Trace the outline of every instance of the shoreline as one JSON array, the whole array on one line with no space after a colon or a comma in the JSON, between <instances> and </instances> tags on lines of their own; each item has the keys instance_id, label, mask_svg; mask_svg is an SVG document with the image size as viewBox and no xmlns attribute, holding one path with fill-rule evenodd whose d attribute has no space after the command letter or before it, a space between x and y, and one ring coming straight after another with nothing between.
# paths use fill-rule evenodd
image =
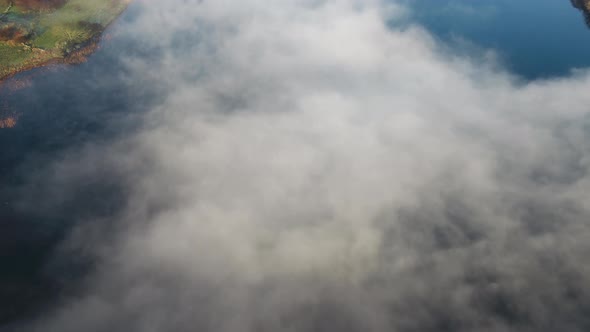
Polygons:
<instances>
[{"instance_id":1,"label":"shoreline","mask_svg":"<svg viewBox=\"0 0 590 332\"><path fill-rule=\"evenodd\" d=\"M7 74L0 76L0 90L6 89L15 91L29 86L27 76L23 77L24 81L15 77L21 74L25 74L36 69L40 69L53 66L70 65L77 65L88 61L89 57L99 49L104 36L108 29L118 21L131 3L133 0L123 0L124 7L118 15L111 21L98 33L84 42L77 45L78 49L74 50L63 56L59 57L57 56L31 63L13 70L9 70ZM18 124L20 115L10 111L9 105L3 105L0 109L0 130L5 130L15 128Z\"/></svg>"},{"instance_id":2,"label":"shoreline","mask_svg":"<svg viewBox=\"0 0 590 332\"><path fill-rule=\"evenodd\" d=\"M133 0L122 0L124 6L120 13L98 33L83 43L79 44L80 48L73 51L62 57L55 56L45 60L42 60L25 65L20 68L16 68L13 70L8 70L8 73L0 77L0 87L1 87L17 75L23 73L30 71L34 69L56 65L71 65L80 64L86 62L90 56L100 48L100 43L104 34L121 16L127 9Z\"/></svg>"}]
</instances>

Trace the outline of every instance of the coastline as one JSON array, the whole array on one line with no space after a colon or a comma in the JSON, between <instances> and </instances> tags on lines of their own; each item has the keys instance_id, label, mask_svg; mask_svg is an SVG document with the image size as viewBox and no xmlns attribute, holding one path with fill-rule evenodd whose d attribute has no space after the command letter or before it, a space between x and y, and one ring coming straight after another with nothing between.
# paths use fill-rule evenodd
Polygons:
<instances>
[{"instance_id":1,"label":"coastline","mask_svg":"<svg viewBox=\"0 0 590 332\"><path fill-rule=\"evenodd\" d=\"M48 53L47 58L34 61L17 68L10 69L4 72L0 72L0 89L18 90L28 86L27 80L14 79L15 76L33 70L51 66L66 65L74 65L83 63L87 61L89 57L99 49L105 33L121 16L132 2L132 0L122 0L123 7L119 13L99 32L84 42L77 45L76 49L64 55L60 56L53 54L49 51L42 51ZM17 126L20 116L11 111L8 105L3 105L0 109L0 130L6 130Z\"/></svg>"},{"instance_id":2,"label":"coastline","mask_svg":"<svg viewBox=\"0 0 590 332\"><path fill-rule=\"evenodd\" d=\"M0 86L16 75L38 68L54 65L71 64L79 64L85 62L90 55L96 51L99 47L103 31L98 35L94 37L87 42L81 48L70 53L64 57L55 57L45 60L28 64L20 68L17 68L0 77Z\"/></svg>"},{"instance_id":3,"label":"coastline","mask_svg":"<svg viewBox=\"0 0 590 332\"><path fill-rule=\"evenodd\" d=\"M105 31L114 24L127 9L133 0L122 0L121 2L123 6L119 14L114 17L114 19L104 26L102 30L83 43L79 44L79 48L63 56L59 56L55 54L51 54L51 51L41 51L49 53L47 58L36 61L34 60L20 67L10 68L4 73L0 72L0 87L16 75L38 68L54 65L70 65L84 63L92 53L99 49L102 38Z\"/></svg>"}]
</instances>

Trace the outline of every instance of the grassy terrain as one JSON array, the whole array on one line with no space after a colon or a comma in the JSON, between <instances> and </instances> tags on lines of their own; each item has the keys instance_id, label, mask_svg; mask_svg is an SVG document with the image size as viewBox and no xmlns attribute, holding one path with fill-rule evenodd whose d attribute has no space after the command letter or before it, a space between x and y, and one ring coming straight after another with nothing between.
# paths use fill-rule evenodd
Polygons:
<instances>
[{"instance_id":1,"label":"grassy terrain","mask_svg":"<svg viewBox=\"0 0 590 332\"><path fill-rule=\"evenodd\" d=\"M0 44L0 58L6 65L10 66L14 66L26 61L29 60L33 53L26 50L21 47L15 46L11 46L4 44Z\"/></svg>"},{"instance_id":2,"label":"grassy terrain","mask_svg":"<svg viewBox=\"0 0 590 332\"><path fill-rule=\"evenodd\" d=\"M94 43L106 27L126 8L129 0L0 0L0 80L20 71L39 66L51 61L66 61L71 55L90 43Z\"/></svg>"}]
</instances>

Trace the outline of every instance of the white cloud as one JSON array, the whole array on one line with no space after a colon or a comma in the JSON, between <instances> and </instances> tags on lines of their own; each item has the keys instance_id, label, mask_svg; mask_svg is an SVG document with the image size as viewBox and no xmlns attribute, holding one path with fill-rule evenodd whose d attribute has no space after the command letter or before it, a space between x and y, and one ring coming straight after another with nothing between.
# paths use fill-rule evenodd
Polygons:
<instances>
[{"instance_id":1,"label":"white cloud","mask_svg":"<svg viewBox=\"0 0 590 332\"><path fill-rule=\"evenodd\" d=\"M164 102L146 115L144 131L114 147L86 151L86 159L108 157L134 180L129 204L118 222L126 230L114 247L108 248L86 291L43 319L39 331L445 331L546 330L549 312L556 321L581 331L586 318L578 314L589 302L585 295L588 233L588 149L586 128L590 78L586 72L565 79L519 84L508 74L491 70L489 64L443 53L426 31L416 26L400 30L388 28L385 21L405 14L406 8L376 1L335 0L331 1L173 1L144 1L138 18L125 26L126 34L161 52L158 60L126 59L133 78L146 84L165 84L168 93Z\"/></svg>"}]
</instances>

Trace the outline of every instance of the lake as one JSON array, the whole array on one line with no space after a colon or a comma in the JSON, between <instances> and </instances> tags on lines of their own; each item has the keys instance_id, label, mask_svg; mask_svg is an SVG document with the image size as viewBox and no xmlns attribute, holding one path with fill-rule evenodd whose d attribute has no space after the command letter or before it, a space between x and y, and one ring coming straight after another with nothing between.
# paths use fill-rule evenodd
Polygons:
<instances>
[{"instance_id":1,"label":"lake","mask_svg":"<svg viewBox=\"0 0 590 332\"><path fill-rule=\"evenodd\" d=\"M105 219L118 212L123 190L111 173L85 183L75 199L63 201L60 206L43 206L43 197L52 193L33 190L49 174L48 165L86 144L110 141L134 131L134 116L158 103L159 93L147 89L142 83L125 80L125 68L120 57L121 51L130 56L148 56L138 40L134 45L117 33L114 25L111 37L88 62L78 66L41 69L20 75L29 86L21 90L0 89L0 107L9 107L11 112L19 115L19 124L14 128L0 131L0 260L0 326L37 312L61 291L61 286L76 275L71 267L65 278L62 267L74 264L47 260L70 226L81 220ZM443 44L457 52L476 58L483 51L493 50L506 69L526 80L564 76L578 68L590 67L590 31L585 23L583 13L566 0L404 0L411 9L409 23L423 25ZM133 20L133 5L121 20ZM56 183L54 189L58 191L64 183Z\"/></svg>"},{"instance_id":2,"label":"lake","mask_svg":"<svg viewBox=\"0 0 590 332\"><path fill-rule=\"evenodd\" d=\"M411 19L424 26L441 41L449 44L462 52L469 48L492 49L496 51L501 62L514 73L527 79L544 78L569 74L572 69L590 67L590 31L584 20L583 12L573 7L571 0L410 0L406 2L412 9Z\"/></svg>"}]
</instances>

